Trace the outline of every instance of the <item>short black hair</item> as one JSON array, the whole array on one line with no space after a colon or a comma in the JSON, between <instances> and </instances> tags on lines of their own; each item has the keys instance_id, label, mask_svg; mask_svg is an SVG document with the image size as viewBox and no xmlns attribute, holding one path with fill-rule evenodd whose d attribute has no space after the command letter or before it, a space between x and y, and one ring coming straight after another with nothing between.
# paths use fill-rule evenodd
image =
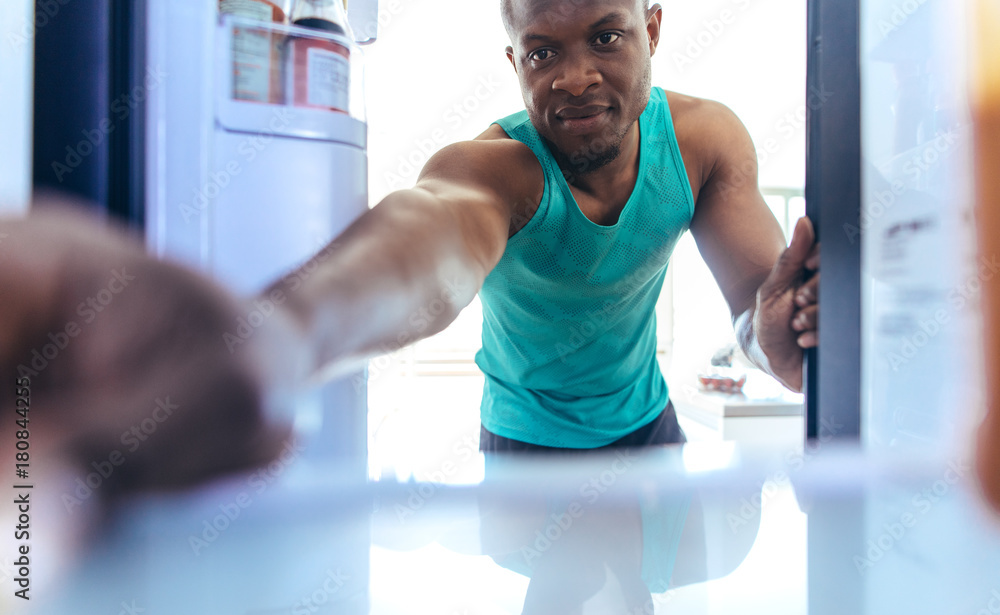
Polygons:
<instances>
[{"instance_id":1,"label":"short black hair","mask_svg":"<svg viewBox=\"0 0 1000 615\"><path fill-rule=\"evenodd\" d=\"M501 0L501 12L504 27L510 36L512 33L512 0ZM649 0L638 0L643 6L645 11L648 11L649 7Z\"/></svg>"}]
</instances>

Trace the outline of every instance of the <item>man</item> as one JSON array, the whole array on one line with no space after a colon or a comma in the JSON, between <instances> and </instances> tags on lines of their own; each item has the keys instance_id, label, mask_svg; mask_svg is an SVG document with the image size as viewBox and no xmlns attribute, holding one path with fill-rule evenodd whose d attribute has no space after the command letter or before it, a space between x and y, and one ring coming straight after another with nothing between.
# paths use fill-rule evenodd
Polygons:
<instances>
[{"instance_id":1,"label":"man","mask_svg":"<svg viewBox=\"0 0 1000 615\"><path fill-rule=\"evenodd\" d=\"M50 447L70 451L84 465L153 411L156 398L171 394L179 418L163 423L166 432L201 434L211 441L229 420L241 425L226 436L232 445L207 447L204 460L192 449L185 464L157 464L157 451L169 451L171 438L155 438L138 450L149 463L133 463L110 479L123 485L184 484L204 474L248 464L275 450L276 434L260 416L262 400L280 398L277 382L299 383L317 372L340 373L388 347L399 347L444 329L479 292L484 304L484 347L476 359L486 375L482 409L484 450L581 449L682 441L666 385L656 366L653 309L670 253L682 231L690 228L731 309L741 345L750 359L794 390L801 389L802 348L816 345L818 247L807 219L800 222L786 251L781 231L757 189L755 151L746 130L725 106L651 87L650 60L659 41L661 9L637 0L508 0L502 10L513 43L506 51L521 84L527 111L499 121L474 140L448 146L429 160L414 188L392 193L302 268L301 285L254 336L256 355L270 361L262 373L254 358L221 351L222 333L239 312L238 304L200 278L152 260L122 238L76 220L40 219L6 223L0 230L4 285L17 299L0 307L0 316L18 332L0 340L0 371L8 375L32 367L32 402L52 423ZM101 286L124 268L143 273L118 295ZM80 296L106 291L108 303L79 310ZM64 339L69 323L81 326L78 336ZM210 432L192 427L218 416ZM37 358L36 349L61 356Z\"/></svg>"},{"instance_id":2,"label":"man","mask_svg":"<svg viewBox=\"0 0 1000 615\"><path fill-rule=\"evenodd\" d=\"M447 146L426 164L414 189L393 193L334 242L325 261L288 303L303 332L316 342L314 366L336 363L387 347L397 347L443 329L478 292L484 305L483 348L476 358L487 379L482 404L483 450L585 449L682 441L681 435L655 355L654 308L670 253L681 233L690 228L731 309L741 346L751 360L795 391L802 387L802 349L816 344L818 251L808 220L800 221L787 251L780 228L759 193L755 150L745 128L725 106L651 87L650 60L659 41L661 9L636 0L505 0L501 11L512 42L506 53L521 83L526 111L498 121L473 141Z\"/></svg>"}]
</instances>

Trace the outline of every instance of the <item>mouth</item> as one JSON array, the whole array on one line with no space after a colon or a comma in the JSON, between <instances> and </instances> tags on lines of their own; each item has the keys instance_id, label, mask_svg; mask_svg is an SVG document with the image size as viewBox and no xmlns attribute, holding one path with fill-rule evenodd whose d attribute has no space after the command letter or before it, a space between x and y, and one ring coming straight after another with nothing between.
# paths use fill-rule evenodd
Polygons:
<instances>
[{"instance_id":1,"label":"mouth","mask_svg":"<svg viewBox=\"0 0 1000 615\"><path fill-rule=\"evenodd\" d=\"M567 131L573 134L577 134L589 132L596 128L606 120L611 108L606 106L598 105L589 105L582 107L566 106L556 112L555 117Z\"/></svg>"}]
</instances>

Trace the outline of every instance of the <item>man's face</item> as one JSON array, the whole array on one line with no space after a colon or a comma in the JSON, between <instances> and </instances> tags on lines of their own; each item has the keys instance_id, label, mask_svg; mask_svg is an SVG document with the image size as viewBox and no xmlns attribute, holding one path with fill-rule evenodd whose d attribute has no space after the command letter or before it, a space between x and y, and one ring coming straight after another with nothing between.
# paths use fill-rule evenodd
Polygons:
<instances>
[{"instance_id":1,"label":"man's face","mask_svg":"<svg viewBox=\"0 0 1000 615\"><path fill-rule=\"evenodd\" d=\"M647 14L644 2L633 0L511 0L509 25L512 44L507 53L518 75L528 115L536 129L557 150L556 154L578 174L594 171L617 157L623 140L647 105L650 93L650 59L658 38L659 10L656 6Z\"/></svg>"}]
</instances>

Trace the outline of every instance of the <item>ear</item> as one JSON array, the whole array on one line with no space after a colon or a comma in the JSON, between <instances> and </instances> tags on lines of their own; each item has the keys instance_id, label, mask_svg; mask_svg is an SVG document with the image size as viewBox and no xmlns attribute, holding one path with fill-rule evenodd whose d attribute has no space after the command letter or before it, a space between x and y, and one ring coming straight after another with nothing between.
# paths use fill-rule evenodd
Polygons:
<instances>
[{"instance_id":1,"label":"ear","mask_svg":"<svg viewBox=\"0 0 1000 615\"><path fill-rule=\"evenodd\" d=\"M506 55L508 59L513 67L517 74L517 68L514 56L514 52L512 46L506 46Z\"/></svg>"},{"instance_id":2,"label":"ear","mask_svg":"<svg viewBox=\"0 0 1000 615\"><path fill-rule=\"evenodd\" d=\"M649 40L649 46L650 56L654 56L659 40L662 15L662 10L659 4L653 4L649 9L647 13L647 21L646 28Z\"/></svg>"}]
</instances>

